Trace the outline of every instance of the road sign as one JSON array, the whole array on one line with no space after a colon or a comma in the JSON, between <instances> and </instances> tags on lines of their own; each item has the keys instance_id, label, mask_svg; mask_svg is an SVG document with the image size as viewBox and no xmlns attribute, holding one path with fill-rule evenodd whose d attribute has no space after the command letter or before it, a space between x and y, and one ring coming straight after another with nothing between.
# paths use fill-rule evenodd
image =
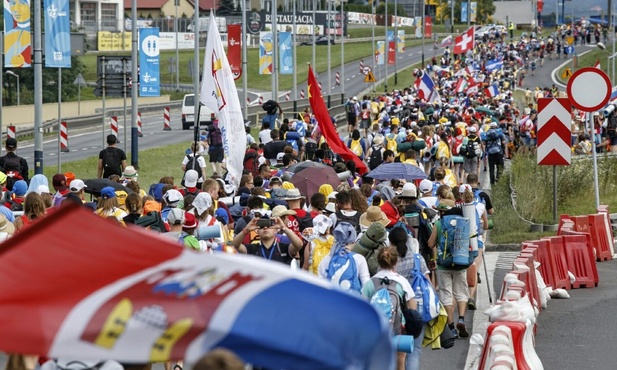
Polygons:
<instances>
[{"instance_id":1,"label":"road sign","mask_svg":"<svg viewBox=\"0 0 617 370\"><path fill-rule=\"evenodd\" d=\"M572 72L570 68L568 66L563 72L561 76L562 78L567 80L568 79L572 76Z\"/></svg>"},{"instance_id":2,"label":"road sign","mask_svg":"<svg viewBox=\"0 0 617 370\"><path fill-rule=\"evenodd\" d=\"M571 36L570 36L566 38L566 41L568 45L573 45L574 38Z\"/></svg>"},{"instance_id":3,"label":"road sign","mask_svg":"<svg viewBox=\"0 0 617 370\"><path fill-rule=\"evenodd\" d=\"M570 146L571 136L571 105L569 99L565 98L538 98L537 145L537 161L538 165L570 165L571 161L571 150Z\"/></svg>"},{"instance_id":4,"label":"road sign","mask_svg":"<svg viewBox=\"0 0 617 370\"><path fill-rule=\"evenodd\" d=\"M565 47L565 50L566 54L573 54L575 49L574 46L570 45L570 46Z\"/></svg>"},{"instance_id":5,"label":"road sign","mask_svg":"<svg viewBox=\"0 0 617 370\"><path fill-rule=\"evenodd\" d=\"M367 74L371 73L371 67L367 66L364 66L362 70L362 73L366 75L369 75Z\"/></svg>"},{"instance_id":6,"label":"road sign","mask_svg":"<svg viewBox=\"0 0 617 370\"><path fill-rule=\"evenodd\" d=\"M80 72L76 77L74 81L74 85L82 87L86 87L86 82L82 74Z\"/></svg>"},{"instance_id":7,"label":"road sign","mask_svg":"<svg viewBox=\"0 0 617 370\"><path fill-rule=\"evenodd\" d=\"M598 110L604 107L610 99L611 91L611 83L609 77L600 69L592 67L586 67L580 69L573 74L569 80L567 86L567 94L572 105L585 112L590 112Z\"/></svg>"},{"instance_id":8,"label":"road sign","mask_svg":"<svg viewBox=\"0 0 617 370\"><path fill-rule=\"evenodd\" d=\"M365 82L369 83L373 83L377 81L376 80L374 74L373 75L372 71L368 71L370 72L365 76L364 81Z\"/></svg>"}]
</instances>

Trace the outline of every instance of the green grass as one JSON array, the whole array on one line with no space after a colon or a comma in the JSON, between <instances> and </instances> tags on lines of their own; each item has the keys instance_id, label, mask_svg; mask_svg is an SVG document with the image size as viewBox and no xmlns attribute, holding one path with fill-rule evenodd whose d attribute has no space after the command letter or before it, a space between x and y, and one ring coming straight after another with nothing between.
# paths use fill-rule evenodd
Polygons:
<instances>
[{"instance_id":1,"label":"green grass","mask_svg":"<svg viewBox=\"0 0 617 370\"><path fill-rule=\"evenodd\" d=\"M594 66L599 59L601 65L601 69L606 73L609 74L608 63L607 58L611 53L607 50L603 50L596 48L587 52L582 55L577 56L578 61L572 69L572 62L567 64L560 68L556 76L558 80L567 85L567 80L561 77L566 68L570 68L573 73L581 68Z\"/></svg>"}]
</instances>

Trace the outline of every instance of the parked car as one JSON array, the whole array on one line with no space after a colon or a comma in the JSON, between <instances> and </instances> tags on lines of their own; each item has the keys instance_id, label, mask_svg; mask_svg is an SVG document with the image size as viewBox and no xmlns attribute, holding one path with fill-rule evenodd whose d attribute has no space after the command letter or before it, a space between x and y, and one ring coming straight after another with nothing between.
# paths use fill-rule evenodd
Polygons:
<instances>
[{"instance_id":1,"label":"parked car","mask_svg":"<svg viewBox=\"0 0 617 370\"><path fill-rule=\"evenodd\" d=\"M195 124L195 116L194 112L195 102L195 94L186 94L183 99L182 110L181 109L182 117L181 119L182 123L182 129L186 130ZM200 126L211 124L213 117L215 116L213 111L209 108L201 104L199 114L199 122Z\"/></svg>"},{"instance_id":2,"label":"parked car","mask_svg":"<svg viewBox=\"0 0 617 370\"><path fill-rule=\"evenodd\" d=\"M480 29L476 29L475 34L476 37L482 37L486 34L494 34L495 30L499 30L500 34L502 34L507 33L507 29L504 25L500 25L490 24L491 25L486 25L481 27Z\"/></svg>"},{"instance_id":3,"label":"parked car","mask_svg":"<svg viewBox=\"0 0 617 370\"><path fill-rule=\"evenodd\" d=\"M334 38L326 36L318 36L315 40L315 44L318 45L327 45L329 39L330 43L331 44L335 44L335 42ZM309 40L301 43L300 45L311 45L313 44L313 40Z\"/></svg>"}]
</instances>

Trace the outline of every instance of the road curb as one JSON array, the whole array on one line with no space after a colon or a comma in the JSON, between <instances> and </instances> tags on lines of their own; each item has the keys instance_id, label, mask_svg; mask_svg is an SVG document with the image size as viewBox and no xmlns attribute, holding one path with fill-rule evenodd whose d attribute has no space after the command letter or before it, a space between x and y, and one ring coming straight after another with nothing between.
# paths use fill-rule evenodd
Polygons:
<instances>
[{"instance_id":1,"label":"road curb","mask_svg":"<svg viewBox=\"0 0 617 370\"><path fill-rule=\"evenodd\" d=\"M509 243L511 244L496 244L486 245L485 247L485 251L488 252L496 252L515 251L520 251L521 249L521 245L519 242L518 244L514 243Z\"/></svg>"}]
</instances>

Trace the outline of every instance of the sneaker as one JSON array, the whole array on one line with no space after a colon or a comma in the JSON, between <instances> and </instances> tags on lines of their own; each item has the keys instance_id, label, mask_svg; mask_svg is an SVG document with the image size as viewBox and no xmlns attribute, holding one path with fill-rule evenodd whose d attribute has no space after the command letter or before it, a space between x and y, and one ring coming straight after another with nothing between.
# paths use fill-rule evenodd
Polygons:
<instances>
[{"instance_id":1,"label":"sneaker","mask_svg":"<svg viewBox=\"0 0 617 370\"><path fill-rule=\"evenodd\" d=\"M458 335L462 338L466 338L469 337L469 333L467 332L466 327L464 322L459 320L457 324L456 325L456 330L458 331Z\"/></svg>"},{"instance_id":2,"label":"sneaker","mask_svg":"<svg viewBox=\"0 0 617 370\"><path fill-rule=\"evenodd\" d=\"M474 299L473 298L469 298L467 305L467 309L470 310L476 310L476 304Z\"/></svg>"},{"instance_id":3,"label":"sneaker","mask_svg":"<svg viewBox=\"0 0 617 370\"><path fill-rule=\"evenodd\" d=\"M458 339L459 337L459 335L456 329L451 329L452 335L454 339Z\"/></svg>"}]
</instances>

